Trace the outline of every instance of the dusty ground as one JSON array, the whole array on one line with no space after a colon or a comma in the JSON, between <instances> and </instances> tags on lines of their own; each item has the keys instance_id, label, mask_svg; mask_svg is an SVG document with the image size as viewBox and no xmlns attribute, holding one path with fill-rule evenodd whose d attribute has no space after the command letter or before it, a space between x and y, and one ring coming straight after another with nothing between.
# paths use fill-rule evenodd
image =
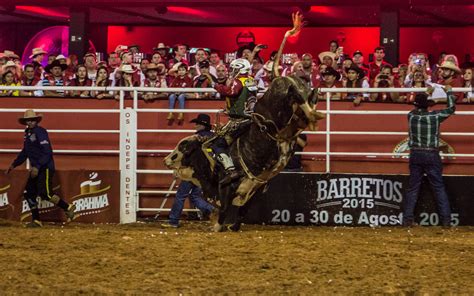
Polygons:
<instances>
[{"instance_id":1,"label":"dusty ground","mask_svg":"<svg viewBox=\"0 0 474 296\"><path fill-rule=\"evenodd\" d=\"M462 227L447 231L436 227L407 230L399 228L344 228L253 226L245 225L240 233L212 233L207 230L210 224L188 223L176 230L163 230L156 224L139 224L126 226L108 225L49 225L41 229L26 229L20 225L0 221L0 294L105 294L154 294L158 295L199 294L204 295L225 294L229 295L330 294L372 294L376 293L417 294L474 294L474 227Z\"/></svg>"}]
</instances>

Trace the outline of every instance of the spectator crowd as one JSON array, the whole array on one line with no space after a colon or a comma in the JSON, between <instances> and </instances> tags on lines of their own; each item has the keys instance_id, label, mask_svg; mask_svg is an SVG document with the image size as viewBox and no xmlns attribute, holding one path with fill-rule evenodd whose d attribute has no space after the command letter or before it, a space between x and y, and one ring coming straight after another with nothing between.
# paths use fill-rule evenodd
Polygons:
<instances>
[{"instance_id":1,"label":"spectator crowd","mask_svg":"<svg viewBox=\"0 0 474 296\"><path fill-rule=\"evenodd\" d=\"M49 53L40 48L34 48L29 57L31 62L22 66L19 56L12 51L6 50L0 54L0 86L135 86L159 88L173 87L194 88L211 88L218 84L225 84L228 76L228 66L218 51L199 48L192 51L185 44L176 44L171 48L159 42L151 54L143 55L137 45L118 45L114 52L109 53L106 61L98 61L95 53L87 53L81 61L73 54L67 57L61 54ZM442 53L437 62L431 66L426 53L412 53L405 63L394 66L385 61L385 49L381 47L374 48L372 62L365 62L367 54L357 51L348 55L336 41L331 41L327 50L314 56L310 53L294 54L278 68L282 76L296 75L302 78L313 88L378 88L425 87L429 85L449 85L453 87L473 87L473 64L460 65L455 55ZM273 58L277 55L275 50L265 62L259 55L266 46L250 44L239 48L235 56L249 60L252 66L251 74L259 86L260 97L264 93L272 79ZM37 91L1 90L0 96L74 97L103 99L108 98L119 99L119 93L110 91ZM370 93L355 92L331 93L331 100L351 100L357 105L365 101L388 102L413 102L415 94L386 92ZM168 93L151 91L140 93L140 98L146 101L152 101L158 99L168 99L170 109L174 108L177 101L180 109L184 108L186 99L221 99L217 93ZM457 102L474 103L474 94L472 90L465 93L456 93ZM447 100L443 91L435 92L431 97L436 101ZM125 93L125 98L131 98L131 93ZM320 100L326 95L319 91ZM169 113L168 119L173 119L173 114ZM182 120L182 114L178 114L178 120Z\"/></svg>"}]
</instances>

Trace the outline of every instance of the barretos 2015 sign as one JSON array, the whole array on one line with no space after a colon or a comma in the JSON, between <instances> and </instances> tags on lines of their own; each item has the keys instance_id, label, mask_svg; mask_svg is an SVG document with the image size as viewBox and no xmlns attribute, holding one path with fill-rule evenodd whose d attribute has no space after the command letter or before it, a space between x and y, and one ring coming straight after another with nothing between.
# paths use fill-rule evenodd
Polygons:
<instances>
[{"instance_id":1,"label":"barretos 2015 sign","mask_svg":"<svg viewBox=\"0 0 474 296\"><path fill-rule=\"evenodd\" d=\"M75 219L76 222L94 223L119 223L120 197L119 171L57 171L53 180L53 191L59 195L69 203L75 204L77 215ZM0 218L18 221L29 221L31 218L31 212L29 207L23 196L24 187L29 174L25 171L15 171L6 177L3 173L0 177ZM38 201L40 216L43 221L50 221L61 222L66 220L63 211L50 202L42 200L38 197Z\"/></svg>"},{"instance_id":2,"label":"barretos 2015 sign","mask_svg":"<svg viewBox=\"0 0 474 296\"><path fill-rule=\"evenodd\" d=\"M326 175L314 174L282 173L270 182L269 188L265 194L257 195L246 219L246 223L260 223L294 225L361 226L393 226L400 225L402 220L403 201L408 184L408 176L358 175ZM452 208L452 225L474 225L474 204L471 199L474 194L474 177L445 177L445 181ZM425 179L420 192L420 196L416 213L416 221L422 225L437 225L439 221L434 198Z\"/></svg>"}]
</instances>

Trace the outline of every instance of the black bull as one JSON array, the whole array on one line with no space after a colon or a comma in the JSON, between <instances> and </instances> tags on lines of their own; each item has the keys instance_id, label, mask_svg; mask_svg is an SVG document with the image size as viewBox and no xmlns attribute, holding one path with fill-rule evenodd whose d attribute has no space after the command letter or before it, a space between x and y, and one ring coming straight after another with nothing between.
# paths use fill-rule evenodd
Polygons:
<instances>
[{"instance_id":1,"label":"black bull","mask_svg":"<svg viewBox=\"0 0 474 296\"><path fill-rule=\"evenodd\" d=\"M251 123L247 131L230 145L229 152L237 169L242 172L243 177L227 186L219 186L219 181L224 173L222 169L217 169L213 160L202 147L207 144L205 139L200 138L196 135L184 138L178 144L174 151L165 158L165 163L169 168L174 170L181 179L190 181L203 189L205 197L219 200L220 204L218 220L214 227L214 231L221 231L228 211L232 205L239 207L237 221L229 228L236 231L240 228L240 224L248 209L250 198L272 178L282 170L294 153L293 147L299 134L308 126L314 128L317 121L325 116L314 110L316 103L317 94L309 88L303 80L297 77L279 77L274 80L263 97L256 103Z\"/></svg>"}]
</instances>

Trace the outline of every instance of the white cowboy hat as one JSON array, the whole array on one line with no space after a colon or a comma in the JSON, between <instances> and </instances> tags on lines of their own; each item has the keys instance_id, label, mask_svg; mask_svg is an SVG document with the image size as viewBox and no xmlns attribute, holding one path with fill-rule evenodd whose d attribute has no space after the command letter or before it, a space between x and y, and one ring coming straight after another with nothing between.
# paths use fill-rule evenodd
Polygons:
<instances>
[{"instance_id":1,"label":"white cowboy hat","mask_svg":"<svg viewBox=\"0 0 474 296\"><path fill-rule=\"evenodd\" d=\"M460 73L462 72L459 67L455 66L457 65L451 61L446 60L442 62L442 63L439 67L439 68L443 69L449 69L455 71L456 73Z\"/></svg>"},{"instance_id":2,"label":"white cowboy hat","mask_svg":"<svg viewBox=\"0 0 474 296\"><path fill-rule=\"evenodd\" d=\"M5 65L2 66L2 72L5 72L6 70L6 68L11 67L15 67L16 69L17 65L16 66L15 62L11 61L8 61Z\"/></svg>"},{"instance_id":3,"label":"white cowboy hat","mask_svg":"<svg viewBox=\"0 0 474 296\"><path fill-rule=\"evenodd\" d=\"M324 51L326 52L321 52L318 56L319 60L322 62L324 57L327 56L331 57L333 60L334 61L336 57L336 54L330 51Z\"/></svg>"},{"instance_id":4,"label":"white cowboy hat","mask_svg":"<svg viewBox=\"0 0 474 296\"><path fill-rule=\"evenodd\" d=\"M42 54L46 54L48 53L41 48L35 48L32 51L32 53L29 57L30 59L37 55Z\"/></svg>"},{"instance_id":5,"label":"white cowboy hat","mask_svg":"<svg viewBox=\"0 0 474 296\"><path fill-rule=\"evenodd\" d=\"M7 57L10 58L16 59L20 59L20 58L17 54L12 51L8 50L4 50L3 54Z\"/></svg>"},{"instance_id":6,"label":"white cowboy hat","mask_svg":"<svg viewBox=\"0 0 474 296\"><path fill-rule=\"evenodd\" d=\"M122 64L122 65L119 69L118 71L126 73L130 73L130 74L135 72L135 71L130 64Z\"/></svg>"},{"instance_id":7,"label":"white cowboy hat","mask_svg":"<svg viewBox=\"0 0 474 296\"><path fill-rule=\"evenodd\" d=\"M34 120L38 122L40 122L42 119L43 115L41 114L36 114L34 110L30 109L26 110L23 116L18 119L19 123L23 125L26 125L26 121L30 120Z\"/></svg>"},{"instance_id":8,"label":"white cowboy hat","mask_svg":"<svg viewBox=\"0 0 474 296\"><path fill-rule=\"evenodd\" d=\"M267 61L264 65L263 67L265 69L263 70L270 71L268 72L272 71L274 63L273 61ZM279 70L283 68L283 67L279 65L278 68Z\"/></svg>"},{"instance_id":9,"label":"white cowboy hat","mask_svg":"<svg viewBox=\"0 0 474 296\"><path fill-rule=\"evenodd\" d=\"M67 59L64 55L60 54L55 58L55 60L59 60L63 59L66 60Z\"/></svg>"}]
</instances>

